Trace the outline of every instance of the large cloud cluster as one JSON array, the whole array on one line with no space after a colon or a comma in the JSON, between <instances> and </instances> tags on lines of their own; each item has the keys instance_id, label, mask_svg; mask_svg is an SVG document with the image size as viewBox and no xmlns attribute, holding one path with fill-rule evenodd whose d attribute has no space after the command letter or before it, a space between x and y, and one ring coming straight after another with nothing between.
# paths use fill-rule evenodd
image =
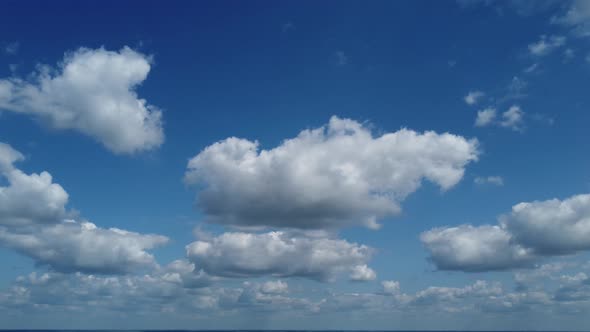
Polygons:
<instances>
[{"instance_id":1,"label":"large cloud cluster","mask_svg":"<svg viewBox=\"0 0 590 332\"><path fill-rule=\"evenodd\" d=\"M499 217L499 225L445 227L433 229L423 233L420 238L427 248L435 265L441 270L453 270L474 271L497 270L528 266L541 257L571 254L582 251L590 250L590 194L580 194L561 200L557 199L520 203L512 207L512 212Z\"/></svg>"},{"instance_id":2,"label":"large cloud cluster","mask_svg":"<svg viewBox=\"0 0 590 332\"><path fill-rule=\"evenodd\" d=\"M139 268L157 266L153 256L146 251L169 241L166 237L157 235L146 235L114 228L104 229L84 220L75 220L76 216L67 210L68 194L59 184L53 182L52 176L47 172L27 174L15 167L14 163L23 159L23 155L6 144L0 142L0 174L7 182L7 186L0 186L0 246L11 248L34 259L39 264L48 266L54 270L68 272L79 271L93 273L126 273Z\"/></svg>"},{"instance_id":3,"label":"large cloud cluster","mask_svg":"<svg viewBox=\"0 0 590 332\"><path fill-rule=\"evenodd\" d=\"M116 153L131 153L156 148L164 142L164 136L161 121L161 111L136 95L135 88L146 79L151 67L151 58L126 47L117 52L109 51L102 48L94 50L83 48L71 53L67 54L58 68L43 67L28 80L17 78L0 79L0 109L31 115L58 129L73 129L89 136L100 142L110 150Z\"/></svg>"},{"instance_id":4,"label":"large cloud cluster","mask_svg":"<svg viewBox=\"0 0 590 332\"><path fill-rule=\"evenodd\" d=\"M302 131L297 137L285 140L280 146L269 150L260 150L257 142L236 138L229 138L209 146L189 161L185 178L187 183L199 186L198 205L205 213L209 221L226 225L276 227L307 229L337 228L354 225L362 225L373 228L377 227L379 218L399 213L401 200L418 189L424 178L446 190L458 183L463 176L465 166L478 158L477 141L446 133L440 134L433 132L418 133L407 129L374 137L369 128L358 122L333 116L325 127Z\"/></svg>"}]
</instances>

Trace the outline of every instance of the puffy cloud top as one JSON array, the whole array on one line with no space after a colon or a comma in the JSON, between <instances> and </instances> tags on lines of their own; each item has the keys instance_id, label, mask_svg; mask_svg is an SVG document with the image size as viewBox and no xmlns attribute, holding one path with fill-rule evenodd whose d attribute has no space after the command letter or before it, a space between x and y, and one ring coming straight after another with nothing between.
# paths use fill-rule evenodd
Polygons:
<instances>
[{"instance_id":1,"label":"puffy cloud top","mask_svg":"<svg viewBox=\"0 0 590 332\"><path fill-rule=\"evenodd\" d=\"M477 141L446 133L440 134L431 131L420 133L406 129L374 137L368 127L358 122L333 116L327 126L311 130L304 130L297 137L285 140L280 146L269 150L259 150L258 142L232 137L209 146L189 161L185 178L186 182L202 188L198 195L198 205L206 214L208 221L228 225L278 227L309 229L336 228L353 225L362 225L373 228L378 227L377 219L399 213L399 202L419 188L423 179L428 179L446 191L462 179L465 166L478 158Z\"/></svg>"},{"instance_id":2,"label":"puffy cloud top","mask_svg":"<svg viewBox=\"0 0 590 332\"><path fill-rule=\"evenodd\" d=\"M151 67L150 58L126 47L117 52L109 51L102 48L93 50L82 48L65 56L62 63L56 68L45 66L35 73L32 80L13 78L0 80L0 109L31 115L40 119L57 129L72 129L90 136L115 153L131 153L156 148L164 142L164 136L161 121L161 110L138 97L135 88L146 79Z\"/></svg>"}]
</instances>

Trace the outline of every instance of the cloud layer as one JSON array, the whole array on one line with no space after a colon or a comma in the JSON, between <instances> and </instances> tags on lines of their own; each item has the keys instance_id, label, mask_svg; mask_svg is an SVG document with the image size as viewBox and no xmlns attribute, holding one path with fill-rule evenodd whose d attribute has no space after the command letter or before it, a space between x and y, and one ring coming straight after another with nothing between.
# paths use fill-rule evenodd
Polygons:
<instances>
[{"instance_id":1,"label":"cloud layer","mask_svg":"<svg viewBox=\"0 0 590 332\"><path fill-rule=\"evenodd\" d=\"M329 280L341 273L349 273L351 280L362 281L375 279L375 272L365 265L373 252L371 248L342 240L323 237L312 237L292 235L282 232L270 232L261 234L238 232L228 232L212 238L195 241L186 247L188 259L208 274L229 277L256 277L263 276L286 277L304 277L322 281Z\"/></svg>"},{"instance_id":2,"label":"cloud layer","mask_svg":"<svg viewBox=\"0 0 590 332\"><path fill-rule=\"evenodd\" d=\"M102 48L93 50L81 48L74 52L66 54L62 62L55 68L44 66L31 75L31 79L12 78L0 79L0 109L30 115L57 129L72 129L87 135L100 142L107 148L116 153L132 153L152 149L160 146L164 140L160 110L137 96L135 89L146 79L151 67L151 58L126 47L117 52L109 51Z\"/></svg>"},{"instance_id":3,"label":"cloud layer","mask_svg":"<svg viewBox=\"0 0 590 332\"><path fill-rule=\"evenodd\" d=\"M195 185L201 190L198 195L198 205L205 213L209 222L238 226L280 227L306 229L331 229L354 225L363 225L375 229L380 218L397 214L400 210L400 202L419 188L424 178L446 190L458 183L463 177L465 166L478 158L478 142L447 133L439 134L430 131L421 133L406 129L374 137L369 128L356 121L332 117L325 127L302 131L297 137L285 140L280 146L269 150L260 150L257 142L232 137L209 146L189 161L185 179L187 183Z\"/></svg>"}]
</instances>

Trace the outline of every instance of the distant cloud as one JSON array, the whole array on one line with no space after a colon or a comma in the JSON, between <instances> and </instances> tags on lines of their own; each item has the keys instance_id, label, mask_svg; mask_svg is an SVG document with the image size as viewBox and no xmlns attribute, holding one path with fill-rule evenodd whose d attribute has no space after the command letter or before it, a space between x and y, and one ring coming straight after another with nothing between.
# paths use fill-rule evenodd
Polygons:
<instances>
[{"instance_id":1,"label":"distant cloud","mask_svg":"<svg viewBox=\"0 0 590 332\"><path fill-rule=\"evenodd\" d=\"M45 66L33 75L30 81L19 78L0 79L0 109L30 115L39 119L56 129L72 129L87 135L102 143L108 149L116 153L133 153L157 148L164 142L164 136L161 120L161 112L157 107L147 104L146 100L138 98L135 88L146 79L152 63L149 57L125 47L118 52L108 51L102 48L94 50L83 48L66 55L62 63L56 68Z\"/></svg>"},{"instance_id":2,"label":"distant cloud","mask_svg":"<svg viewBox=\"0 0 590 332\"><path fill-rule=\"evenodd\" d=\"M337 51L336 53L335 51L336 63L337 65L342 66L346 65L349 63L349 59L347 55L343 52L341 51Z\"/></svg>"},{"instance_id":3,"label":"distant cloud","mask_svg":"<svg viewBox=\"0 0 590 332\"><path fill-rule=\"evenodd\" d=\"M465 103L466 103L469 105L475 105L481 98L485 96L485 93L484 93L480 91L470 91L464 98Z\"/></svg>"},{"instance_id":4,"label":"distant cloud","mask_svg":"<svg viewBox=\"0 0 590 332\"><path fill-rule=\"evenodd\" d=\"M4 53L8 55L15 55L18 53L20 46L21 45L17 42L10 42L12 43L8 43L4 48Z\"/></svg>"},{"instance_id":5,"label":"distant cloud","mask_svg":"<svg viewBox=\"0 0 590 332\"><path fill-rule=\"evenodd\" d=\"M12 249L31 258L39 265L45 265L56 271L69 272L83 272L105 274L124 274L140 268L156 267L155 258L146 251L164 244L168 241L167 237L156 235L146 235L114 228L103 229L85 220L77 220L75 213L66 210L69 194L58 184L53 182L52 176L47 172L28 174L15 167L14 163L23 160L23 155L6 144L0 142L0 183L7 182L5 187L0 186L0 246Z\"/></svg>"},{"instance_id":6,"label":"distant cloud","mask_svg":"<svg viewBox=\"0 0 590 332\"><path fill-rule=\"evenodd\" d=\"M385 280L387 281L382 281L381 285L382 287L382 292L385 294L392 295L399 294L400 292L400 284L398 281L390 280Z\"/></svg>"},{"instance_id":7,"label":"distant cloud","mask_svg":"<svg viewBox=\"0 0 590 332\"><path fill-rule=\"evenodd\" d=\"M544 56L565 45L566 37L562 36L554 35L551 36L541 35L540 40L537 42L529 44L528 47L530 53L535 56Z\"/></svg>"},{"instance_id":8,"label":"distant cloud","mask_svg":"<svg viewBox=\"0 0 590 332\"><path fill-rule=\"evenodd\" d=\"M432 261L439 269L446 270L480 271L499 270L521 267L529 267L531 263L543 257L567 255L590 250L590 194L574 195L564 200L555 199L520 203L513 206L511 212L499 217L499 224L495 226L486 225L480 226L464 225L456 227L435 228L422 234L421 239L430 253Z\"/></svg>"},{"instance_id":9,"label":"distant cloud","mask_svg":"<svg viewBox=\"0 0 590 332\"><path fill-rule=\"evenodd\" d=\"M353 266L350 276L350 280L355 281L368 281L375 280L377 276L375 271L367 266L368 265L358 265L354 267Z\"/></svg>"},{"instance_id":10,"label":"distant cloud","mask_svg":"<svg viewBox=\"0 0 590 332\"><path fill-rule=\"evenodd\" d=\"M502 186L504 185L504 181L502 177L500 176L489 176L485 177L477 177L474 179L474 183L479 185L492 184L490 185Z\"/></svg>"},{"instance_id":11,"label":"distant cloud","mask_svg":"<svg viewBox=\"0 0 590 332\"><path fill-rule=\"evenodd\" d=\"M563 14L552 17L551 22L557 24L563 25L572 28L572 32L576 35L582 37L586 37L590 36L590 2L585 0L572 0L569 4L566 10Z\"/></svg>"},{"instance_id":12,"label":"distant cloud","mask_svg":"<svg viewBox=\"0 0 590 332\"><path fill-rule=\"evenodd\" d=\"M374 271L365 265L373 252L371 248L342 240L325 237L310 237L279 232L258 233L228 232L212 238L197 240L186 247L188 259L208 274L226 277L256 277L263 276L286 277L303 277L322 281L331 280L341 273L349 273L351 280L362 281L373 280L376 276Z\"/></svg>"},{"instance_id":13,"label":"distant cloud","mask_svg":"<svg viewBox=\"0 0 590 332\"><path fill-rule=\"evenodd\" d=\"M521 131L523 128L523 123L524 113L521 108L517 105L512 105L506 112L502 113L502 120L499 125L503 127L509 128L515 131Z\"/></svg>"},{"instance_id":14,"label":"distant cloud","mask_svg":"<svg viewBox=\"0 0 590 332\"><path fill-rule=\"evenodd\" d=\"M281 27L282 32L285 33L296 29L295 25L291 22L286 22L288 23L284 23Z\"/></svg>"},{"instance_id":15,"label":"distant cloud","mask_svg":"<svg viewBox=\"0 0 590 332\"><path fill-rule=\"evenodd\" d=\"M539 63L534 63L532 64L523 70L524 73L529 73L529 74L537 71L539 67Z\"/></svg>"},{"instance_id":16,"label":"distant cloud","mask_svg":"<svg viewBox=\"0 0 590 332\"><path fill-rule=\"evenodd\" d=\"M496 118L497 112L495 108L488 107L488 108L479 111L478 110L476 119L475 124L476 127L484 127L493 124Z\"/></svg>"},{"instance_id":17,"label":"distant cloud","mask_svg":"<svg viewBox=\"0 0 590 332\"><path fill-rule=\"evenodd\" d=\"M350 119L344 119L333 116L325 127L301 131L298 136L284 140L278 147L259 151L259 142L231 137L207 147L189 161L184 181L198 189L197 206L202 209L206 221L219 224L243 227L314 229L335 229L356 225L377 228L379 219L399 213L401 202L420 187L423 180L428 180L444 190L450 189L463 178L465 167L478 158L478 142L474 139L468 139L447 133L440 134L429 131L421 133L406 129L374 136L368 126Z\"/></svg>"},{"instance_id":18,"label":"distant cloud","mask_svg":"<svg viewBox=\"0 0 590 332\"><path fill-rule=\"evenodd\" d=\"M570 62L575 56L575 52L573 49L569 48L567 48L563 53L563 62L566 63Z\"/></svg>"}]
</instances>

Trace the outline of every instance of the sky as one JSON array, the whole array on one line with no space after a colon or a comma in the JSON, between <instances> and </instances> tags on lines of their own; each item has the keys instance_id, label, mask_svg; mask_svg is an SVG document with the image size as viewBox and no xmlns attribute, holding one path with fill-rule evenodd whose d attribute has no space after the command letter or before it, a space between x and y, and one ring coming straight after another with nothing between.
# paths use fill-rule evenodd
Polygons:
<instances>
[{"instance_id":1,"label":"sky","mask_svg":"<svg viewBox=\"0 0 590 332\"><path fill-rule=\"evenodd\" d=\"M588 330L590 323L590 93L590 1L495 1L222 1L189 2L115 1L3 1L0 5L0 308L0 329L193 329Z\"/></svg>"}]
</instances>

